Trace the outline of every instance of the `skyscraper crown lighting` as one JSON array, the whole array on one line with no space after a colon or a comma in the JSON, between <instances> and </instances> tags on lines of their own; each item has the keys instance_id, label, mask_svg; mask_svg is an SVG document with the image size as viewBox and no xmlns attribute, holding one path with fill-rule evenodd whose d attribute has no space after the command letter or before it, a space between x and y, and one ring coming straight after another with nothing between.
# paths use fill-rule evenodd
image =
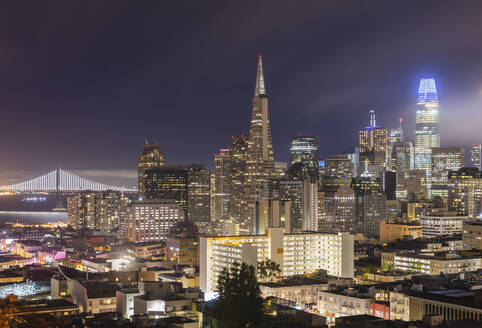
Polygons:
<instances>
[{"instance_id":1,"label":"skyscraper crown lighting","mask_svg":"<svg viewBox=\"0 0 482 328\"><path fill-rule=\"evenodd\" d=\"M419 104L432 105L438 106L438 101L435 81L432 77L428 79L421 79L418 91L417 98L417 103Z\"/></svg>"}]
</instances>

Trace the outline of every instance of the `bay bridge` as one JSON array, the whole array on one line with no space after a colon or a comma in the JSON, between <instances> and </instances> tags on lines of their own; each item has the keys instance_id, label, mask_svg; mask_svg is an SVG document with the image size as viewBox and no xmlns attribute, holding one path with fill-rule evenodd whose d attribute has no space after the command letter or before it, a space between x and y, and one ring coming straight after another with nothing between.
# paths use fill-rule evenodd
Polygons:
<instances>
[{"instance_id":1,"label":"bay bridge","mask_svg":"<svg viewBox=\"0 0 482 328\"><path fill-rule=\"evenodd\" d=\"M137 190L133 188L112 185L100 183L78 175L66 170L59 168L57 169L35 178L19 183L8 185L0 186L0 191L19 192L64 192L87 191L87 190L94 191L101 191L110 190L128 192L136 192Z\"/></svg>"}]
</instances>

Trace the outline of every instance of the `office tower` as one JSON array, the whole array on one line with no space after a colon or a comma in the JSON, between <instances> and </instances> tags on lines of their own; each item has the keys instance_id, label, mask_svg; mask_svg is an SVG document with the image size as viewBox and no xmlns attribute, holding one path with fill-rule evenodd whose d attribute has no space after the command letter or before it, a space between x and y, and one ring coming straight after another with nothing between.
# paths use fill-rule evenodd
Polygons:
<instances>
[{"instance_id":1,"label":"office tower","mask_svg":"<svg viewBox=\"0 0 482 328\"><path fill-rule=\"evenodd\" d=\"M231 155L231 151L228 147L228 149L221 149L219 153L215 155L215 170L214 177L215 175L214 190L214 220L218 220L223 217L229 214L230 205L231 187L231 174L232 166Z\"/></svg>"},{"instance_id":2,"label":"office tower","mask_svg":"<svg viewBox=\"0 0 482 328\"><path fill-rule=\"evenodd\" d=\"M341 178L352 178L354 175L354 164L352 159L349 155L345 154L339 155L331 155L326 158L324 162L325 164L325 169L324 174L326 177Z\"/></svg>"},{"instance_id":3,"label":"office tower","mask_svg":"<svg viewBox=\"0 0 482 328\"><path fill-rule=\"evenodd\" d=\"M290 223L291 223L290 216L290 207L291 201L287 200L282 200L271 197L263 197L256 201L255 223L256 225L255 230L255 234L265 234L268 228L284 228L285 233L291 232Z\"/></svg>"},{"instance_id":4,"label":"office tower","mask_svg":"<svg viewBox=\"0 0 482 328\"><path fill-rule=\"evenodd\" d=\"M303 163L307 168L311 175L316 175L318 168L318 162L319 158L318 151L318 138L298 135L291 140L290 153L290 164L291 166L297 163Z\"/></svg>"},{"instance_id":5,"label":"office tower","mask_svg":"<svg viewBox=\"0 0 482 328\"><path fill-rule=\"evenodd\" d=\"M144 175L145 179L145 198L149 200L169 200L179 205L183 212L183 217L187 219L188 215L188 170L182 166L168 166L164 167L152 168L145 171Z\"/></svg>"},{"instance_id":6,"label":"office tower","mask_svg":"<svg viewBox=\"0 0 482 328\"><path fill-rule=\"evenodd\" d=\"M366 160L370 164L379 166L386 167L387 161L387 130L380 127L376 125L375 113L372 109L370 112L370 125L359 132L359 161L361 166Z\"/></svg>"},{"instance_id":7,"label":"office tower","mask_svg":"<svg viewBox=\"0 0 482 328\"><path fill-rule=\"evenodd\" d=\"M185 166L188 171L188 222L210 222L211 186L211 174L209 170L207 170L206 165L196 164Z\"/></svg>"},{"instance_id":8,"label":"office tower","mask_svg":"<svg viewBox=\"0 0 482 328\"><path fill-rule=\"evenodd\" d=\"M406 170L405 183L406 199L409 201L416 201L426 199L428 198L427 184L426 179L426 170Z\"/></svg>"},{"instance_id":9,"label":"office tower","mask_svg":"<svg viewBox=\"0 0 482 328\"><path fill-rule=\"evenodd\" d=\"M159 143L148 144L147 142L143 146L143 151L138 157L138 190L141 197L144 197L145 193L145 189L144 174L145 170L156 167L160 167L164 166L164 156L160 151L160 147Z\"/></svg>"},{"instance_id":10,"label":"office tower","mask_svg":"<svg viewBox=\"0 0 482 328\"><path fill-rule=\"evenodd\" d=\"M404 141L403 134L403 130L401 124L401 118L400 120L399 134L398 141L393 142L394 138L391 138L390 153L390 166L391 171L396 173L396 195L397 199L406 198L405 179L407 175L407 171L414 170L414 148L412 142Z\"/></svg>"},{"instance_id":11,"label":"office tower","mask_svg":"<svg viewBox=\"0 0 482 328\"><path fill-rule=\"evenodd\" d=\"M210 174L205 165L194 164L185 166L172 166L149 169L145 171L145 193L146 199L151 199L170 200L180 205L184 212L184 217L190 222L210 222L210 205L211 201L210 188Z\"/></svg>"},{"instance_id":12,"label":"office tower","mask_svg":"<svg viewBox=\"0 0 482 328\"><path fill-rule=\"evenodd\" d=\"M318 181L317 177L310 176L303 180L303 191L302 195L303 205L303 218L302 227L303 231L318 231Z\"/></svg>"},{"instance_id":13,"label":"office tower","mask_svg":"<svg viewBox=\"0 0 482 328\"><path fill-rule=\"evenodd\" d=\"M482 170L482 145L480 144L473 144L471 148L470 166L473 167L477 168L480 170Z\"/></svg>"},{"instance_id":14,"label":"office tower","mask_svg":"<svg viewBox=\"0 0 482 328\"><path fill-rule=\"evenodd\" d=\"M456 171L465 166L465 149L461 147L440 147L438 148L432 148L432 170L431 174L432 180L432 186L431 193L432 197L439 197L446 198L448 194L447 189L448 171Z\"/></svg>"},{"instance_id":15,"label":"office tower","mask_svg":"<svg viewBox=\"0 0 482 328\"><path fill-rule=\"evenodd\" d=\"M447 186L448 184L448 204L449 210L456 211L458 215L462 215L472 217L476 217L481 216L482 212L482 172L476 168L462 168L457 171L453 171L449 172Z\"/></svg>"},{"instance_id":16,"label":"office tower","mask_svg":"<svg viewBox=\"0 0 482 328\"><path fill-rule=\"evenodd\" d=\"M291 202L290 211L290 220L291 218L290 226L292 231L298 231L302 229L303 221L303 181L301 180L286 179L279 182L279 195L281 200L289 201Z\"/></svg>"},{"instance_id":17,"label":"office tower","mask_svg":"<svg viewBox=\"0 0 482 328\"><path fill-rule=\"evenodd\" d=\"M318 222L319 226L318 231L335 233L348 231L351 232L355 232L355 197L351 185L352 178L338 178L326 177L322 180L318 196L318 212L319 218Z\"/></svg>"},{"instance_id":18,"label":"office tower","mask_svg":"<svg viewBox=\"0 0 482 328\"><path fill-rule=\"evenodd\" d=\"M354 270L354 235L347 233L341 233L335 234L315 232L309 233L298 233L284 234L282 228L268 228L266 234L260 235L254 235L247 238L243 236L200 236L199 243L199 260L200 289L205 293L215 292L218 278L224 268L229 270L235 262L244 262L256 267L258 262L268 259L277 263L280 267L282 276L287 277L295 275L303 275L313 273L319 270L326 270L328 275L343 278L353 278Z\"/></svg>"},{"instance_id":19,"label":"office tower","mask_svg":"<svg viewBox=\"0 0 482 328\"><path fill-rule=\"evenodd\" d=\"M385 220L386 216L386 197L383 191L383 184L380 178L376 178L362 174L362 177L352 179L352 186L355 196L355 208L356 228L356 232L362 233L366 237L371 237L378 238L381 221Z\"/></svg>"},{"instance_id":20,"label":"office tower","mask_svg":"<svg viewBox=\"0 0 482 328\"><path fill-rule=\"evenodd\" d=\"M180 222L184 221L184 211L178 204L168 200L145 200L141 201L135 201L122 208L119 230L121 236L135 242L142 242L154 240L166 239L169 234L171 228Z\"/></svg>"},{"instance_id":21,"label":"office tower","mask_svg":"<svg viewBox=\"0 0 482 328\"><path fill-rule=\"evenodd\" d=\"M248 146L247 139L244 135L232 138L231 155L231 196L229 206L229 214L234 220L238 222L240 221L245 198L243 194L246 176L246 170L247 150Z\"/></svg>"},{"instance_id":22,"label":"office tower","mask_svg":"<svg viewBox=\"0 0 482 328\"><path fill-rule=\"evenodd\" d=\"M120 212L122 207L127 205L130 201L126 196L119 192L113 191L104 191L100 192L86 191L82 191L68 197L67 202L67 208L68 222L70 226L75 229L83 229L102 230L109 231L117 228L119 224Z\"/></svg>"},{"instance_id":23,"label":"office tower","mask_svg":"<svg viewBox=\"0 0 482 328\"><path fill-rule=\"evenodd\" d=\"M432 148L440 147L439 118L439 108L436 88L434 79L422 79L420 82L417 98L416 123L415 150L415 168L418 170L422 170L426 171L428 196L431 196L431 171L432 167L431 158L431 152Z\"/></svg>"},{"instance_id":24,"label":"office tower","mask_svg":"<svg viewBox=\"0 0 482 328\"><path fill-rule=\"evenodd\" d=\"M275 171L275 179L280 179L284 177L287 171L288 167L288 163L286 162L276 162L274 163Z\"/></svg>"},{"instance_id":25,"label":"office tower","mask_svg":"<svg viewBox=\"0 0 482 328\"><path fill-rule=\"evenodd\" d=\"M246 167L246 174L244 198L246 203L241 214L242 224L246 232L250 233L254 226L253 224L255 205L259 190L262 181L271 179L275 176L274 167L274 160L270 124L268 114L268 97L266 91L264 79L261 54L258 58L258 64L255 91L253 103L251 122L248 143Z\"/></svg>"}]
</instances>

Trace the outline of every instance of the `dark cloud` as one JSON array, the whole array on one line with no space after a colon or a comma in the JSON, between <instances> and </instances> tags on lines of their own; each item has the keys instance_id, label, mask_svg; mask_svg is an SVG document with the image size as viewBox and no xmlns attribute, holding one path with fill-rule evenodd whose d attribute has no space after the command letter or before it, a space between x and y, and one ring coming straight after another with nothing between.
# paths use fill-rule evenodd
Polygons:
<instances>
[{"instance_id":1,"label":"dark cloud","mask_svg":"<svg viewBox=\"0 0 482 328\"><path fill-rule=\"evenodd\" d=\"M248 132L257 53L263 52L275 153L278 160L287 160L289 139L298 132L320 136L321 155L340 152L356 144L357 130L367 123L369 109L375 108L379 122L385 127L396 127L398 116L403 116L408 136L414 131L414 103L418 80L427 75L437 79L441 108L442 145L453 145L482 141L479 123L481 119L482 61L482 2L478 1L306 1L207 1L143 2L119 1L71 2L60 1L0 2L0 182L9 179L8 171L44 171L60 166L73 170L89 170L93 167L103 170L135 170L136 157L145 139L159 141L169 163L201 162L212 166L213 153L230 143L231 136Z\"/></svg>"}]
</instances>

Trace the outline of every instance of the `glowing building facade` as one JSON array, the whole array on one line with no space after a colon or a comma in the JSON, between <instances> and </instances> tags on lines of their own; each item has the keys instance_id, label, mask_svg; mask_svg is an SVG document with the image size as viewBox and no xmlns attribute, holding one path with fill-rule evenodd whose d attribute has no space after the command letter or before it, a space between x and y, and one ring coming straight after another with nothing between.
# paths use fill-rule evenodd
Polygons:
<instances>
[{"instance_id":1,"label":"glowing building facade","mask_svg":"<svg viewBox=\"0 0 482 328\"><path fill-rule=\"evenodd\" d=\"M371 165L386 167L387 161L387 130L376 125L375 111L371 110L370 113L370 125L359 132L359 162L361 166L366 162Z\"/></svg>"},{"instance_id":2,"label":"glowing building facade","mask_svg":"<svg viewBox=\"0 0 482 328\"><path fill-rule=\"evenodd\" d=\"M164 166L164 156L160 151L160 147L159 143L155 143L151 144L146 143L143 147L143 151L138 157L138 189L140 196L144 197L145 193L145 180L144 173L147 169Z\"/></svg>"},{"instance_id":3,"label":"glowing building facade","mask_svg":"<svg viewBox=\"0 0 482 328\"><path fill-rule=\"evenodd\" d=\"M476 169L482 170L482 145L480 144L475 144L471 146L470 161L470 166L473 167L478 168Z\"/></svg>"},{"instance_id":4,"label":"glowing building facade","mask_svg":"<svg viewBox=\"0 0 482 328\"><path fill-rule=\"evenodd\" d=\"M243 231L247 233L251 233L254 227L255 204L263 181L272 179L275 175L274 162L274 158L270 125L268 114L268 97L266 92L261 55L258 58L258 64L255 91L254 95L251 121L247 152L245 190L243 195L245 199L245 205L242 212L240 224Z\"/></svg>"},{"instance_id":5,"label":"glowing building facade","mask_svg":"<svg viewBox=\"0 0 482 328\"><path fill-rule=\"evenodd\" d=\"M219 153L215 154L214 195L214 219L217 221L228 214L229 210L231 190L231 155L229 147L228 149L221 149Z\"/></svg>"},{"instance_id":6,"label":"glowing building facade","mask_svg":"<svg viewBox=\"0 0 482 328\"><path fill-rule=\"evenodd\" d=\"M419 170L424 170L427 177L427 188L429 196L431 195L431 171L432 167L431 158L431 154L432 148L440 147L439 116L439 107L435 81L434 79L422 79L420 82L417 98L416 123L415 148L415 168Z\"/></svg>"},{"instance_id":7,"label":"glowing building facade","mask_svg":"<svg viewBox=\"0 0 482 328\"><path fill-rule=\"evenodd\" d=\"M296 163L301 163L305 165L311 173L315 175L318 171L318 138L300 135L292 139L291 143L290 152L290 164L293 165Z\"/></svg>"},{"instance_id":8,"label":"glowing building facade","mask_svg":"<svg viewBox=\"0 0 482 328\"><path fill-rule=\"evenodd\" d=\"M285 277L294 275L314 273L318 270L327 270L328 275L344 278L353 278L354 266L354 236L346 232L334 234L313 232L305 233L285 234L282 228L268 228L266 234L247 236L200 236L199 241L200 267L200 287L202 291L207 293L215 291L218 277L224 268L230 269L235 262L243 262L256 266L259 261L269 259L280 265L281 275Z\"/></svg>"},{"instance_id":9,"label":"glowing building facade","mask_svg":"<svg viewBox=\"0 0 482 328\"><path fill-rule=\"evenodd\" d=\"M450 171L456 171L463 167L465 162L465 149L461 147L442 147L438 148L433 148L431 158L432 156L432 184L431 191L432 197L439 197L446 198L448 193L447 188L448 175Z\"/></svg>"}]
</instances>

